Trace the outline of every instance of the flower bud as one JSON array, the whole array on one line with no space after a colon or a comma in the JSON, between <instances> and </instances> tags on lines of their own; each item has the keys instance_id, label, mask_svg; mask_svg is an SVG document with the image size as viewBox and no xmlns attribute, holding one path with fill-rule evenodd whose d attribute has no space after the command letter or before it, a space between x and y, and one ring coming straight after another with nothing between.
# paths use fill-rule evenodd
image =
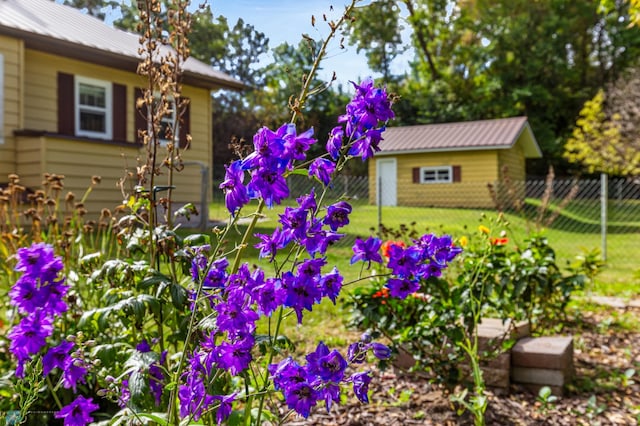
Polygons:
<instances>
[{"instance_id":1,"label":"flower bud","mask_svg":"<svg viewBox=\"0 0 640 426\"><path fill-rule=\"evenodd\" d=\"M370 333L368 332L364 332L361 336L361 341L364 343L369 343L372 341L372 337Z\"/></svg>"},{"instance_id":2,"label":"flower bud","mask_svg":"<svg viewBox=\"0 0 640 426\"><path fill-rule=\"evenodd\" d=\"M375 342L371 344L371 345L373 353L377 358L382 360L390 358L391 354L391 351L389 347L385 345L380 343Z\"/></svg>"}]
</instances>

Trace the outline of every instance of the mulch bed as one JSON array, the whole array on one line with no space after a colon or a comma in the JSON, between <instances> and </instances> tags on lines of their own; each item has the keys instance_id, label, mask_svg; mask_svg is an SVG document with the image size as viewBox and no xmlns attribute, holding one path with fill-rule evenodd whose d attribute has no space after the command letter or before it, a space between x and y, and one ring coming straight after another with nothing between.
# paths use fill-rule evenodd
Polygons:
<instances>
[{"instance_id":1,"label":"mulch bed","mask_svg":"<svg viewBox=\"0 0 640 426\"><path fill-rule=\"evenodd\" d=\"M486 425L637 425L640 418L640 330L627 331L607 326L610 317L625 311L640 319L640 309L635 308L611 309L598 313L583 313L581 319L568 325L562 334L572 334L574 338L574 353L575 377L565 395L545 408L536 400L536 396L513 384L508 395L495 395L489 392L489 405L486 415ZM466 413L459 417L441 389L416 375L401 375L388 372L377 373L370 387L373 391L369 405L363 405L353 398L328 413L318 405L308 419L293 417L288 420L287 425L343 425L358 426L381 425L462 425L473 424L473 419ZM634 368L637 373L626 382L622 375L628 368Z\"/></svg>"}]
</instances>

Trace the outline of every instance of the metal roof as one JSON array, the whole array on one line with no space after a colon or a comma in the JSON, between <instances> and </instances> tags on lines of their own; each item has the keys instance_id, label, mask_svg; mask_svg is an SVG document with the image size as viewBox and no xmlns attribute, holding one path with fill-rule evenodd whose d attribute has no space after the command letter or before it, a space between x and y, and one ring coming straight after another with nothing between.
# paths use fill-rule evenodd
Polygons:
<instances>
[{"instance_id":1,"label":"metal roof","mask_svg":"<svg viewBox=\"0 0 640 426\"><path fill-rule=\"evenodd\" d=\"M134 72L140 59L139 48L139 35L111 27L98 19L83 13L77 9L48 0L0 0L0 34L11 36L25 40L26 47L76 59L87 61ZM240 89L245 87L243 83L190 56L183 65L185 83L210 89L222 87Z\"/></svg>"},{"instance_id":2,"label":"metal roof","mask_svg":"<svg viewBox=\"0 0 640 426\"><path fill-rule=\"evenodd\" d=\"M444 151L481 150L496 149L510 149L518 140L522 139L525 158L541 158L542 154L528 122L526 117L513 117L509 118L474 121L395 127L388 127L383 134L384 139L380 144L381 151L378 155L384 155Z\"/></svg>"}]
</instances>

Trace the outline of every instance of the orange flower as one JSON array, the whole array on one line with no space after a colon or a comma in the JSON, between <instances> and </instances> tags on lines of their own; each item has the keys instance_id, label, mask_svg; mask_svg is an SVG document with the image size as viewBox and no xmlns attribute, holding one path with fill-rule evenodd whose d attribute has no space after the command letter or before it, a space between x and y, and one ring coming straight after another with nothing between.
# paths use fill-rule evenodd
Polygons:
<instances>
[{"instance_id":1,"label":"orange flower","mask_svg":"<svg viewBox=\"0 0 640 426\"><path fill-rule=\"evenodd\" d=\"M398 246L403 248L406 247L405 243L402 241L396 241L388 240L390 241L385 241L381 246L382 254L387 258L389 258L389 253L391 246Z\"/></svg>"},{"instance_id":2,"label":"orange flower","mask_svg":"<svg viewBox=\"0 0 640 426\"><path fill-rule=\"evenodd\" d=\"M504 237L500 238L495 237L491 239L491 244L495 246L502 246L507 244L508 242L508 238Z\"/></svg>"}]
</instances>

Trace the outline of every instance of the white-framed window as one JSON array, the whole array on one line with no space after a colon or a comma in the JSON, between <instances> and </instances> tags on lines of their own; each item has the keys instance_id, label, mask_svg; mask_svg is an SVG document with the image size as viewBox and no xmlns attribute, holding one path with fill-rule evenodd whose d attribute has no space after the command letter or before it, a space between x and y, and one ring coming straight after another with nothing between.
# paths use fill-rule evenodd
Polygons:
<instances>
[{"instance_id":1,"label":"white-framed window","mask_svg":"<svg viewBox=\"0 0 640 426\"><path fill-rule=\"evenodd\" d=\"M4 56L0 53L0 144L4 144L4 135L5 131L4 126Z\"/></svg>"},{"instance_id":2,"label":"white-framed window","mask_svg":"<svg viewBox=\"0 0 640 426\"><path fill-rule=\"evenodd\" d=\"M453 182L453 166L439 166L435 167L420 167L420 183L428 184L431 183L449 183Z\"/></svg>"},{"instance_id":3,"label":"white-framed window","mask_svg":"<svg viewBox=\"0 0 640 426\"><path fill-rule=\"evenodd\" d=\"M100 80L78 76L75 76L75 131L76 135L107 139L112 139L112 83Z\"/></svg>"},{"instance_id":4,"label":"white-framed window","mask_svg":"<svg viewBox=\"0 0 640 426\"><path fill-rule=\"evenodd\" d=\"M172 97L167 98L167 104L168 109L167 113L160 119L159 143L162 146L166 146L169 140L166 136L168 130L173 129L176 122L176 112L175 103ZM159 94L155 98L156 102L160 102ZM174 139L175 141L175 134Z\"/></svg>"}]
</instances>

